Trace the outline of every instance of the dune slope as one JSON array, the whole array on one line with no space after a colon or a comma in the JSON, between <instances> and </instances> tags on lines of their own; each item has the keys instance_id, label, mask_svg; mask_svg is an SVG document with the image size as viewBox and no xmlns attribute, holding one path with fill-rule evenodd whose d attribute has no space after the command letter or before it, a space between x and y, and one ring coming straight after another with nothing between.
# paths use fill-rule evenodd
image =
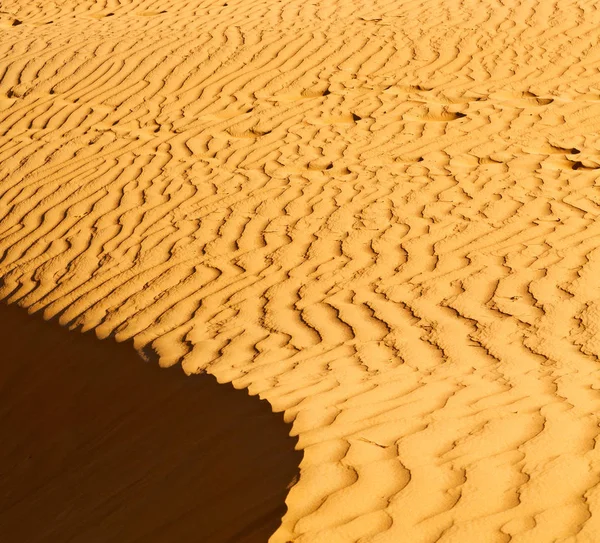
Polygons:
<instances>
[{"instance_id":1,"label":"dune slope","mask_svg":"<svg viewBox=\"0 0 600 543\"><path fill-rule=\"evenodd\" d=\"M31 316L15 306L0 305L0 443L0 532L6 541L34 543L72 542L77 543L169 543L226 542L264 543L280 524L288 485L296 475L301 453L297 452L280 415L273 414L267 403L205 375L186 377L181 370L165 370L143 363L130 346L109 341L99 342L92 334L81 335Z\"/></svg>"},{"instance_id":2,"label":"dune slope","mask_svg":"<svg viewBox=\"0 0 600 543\"><path fill-rule=\"evenodd\" d=\"M327 0L53 0L2 0L0 62L0 295L46 317L120 341L131 340L144 357L166 367L181 363L187 373L207 372L266 399L291 422L304 454L300 479L287 496L288 510L271 543L578 542L600 540L599 433L600 222L599 216L600 12L593 0L374 0L366 2Z\"/></svg>"}]
</instances>

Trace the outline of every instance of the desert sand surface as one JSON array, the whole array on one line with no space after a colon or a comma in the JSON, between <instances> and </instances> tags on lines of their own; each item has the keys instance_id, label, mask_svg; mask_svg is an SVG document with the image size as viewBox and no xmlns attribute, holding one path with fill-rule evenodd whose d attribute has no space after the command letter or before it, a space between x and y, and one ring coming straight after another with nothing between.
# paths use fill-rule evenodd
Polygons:
<instances>
[{"instance_id":1,"label":"desert sand surface","mask_svg":"<svg viewBox=\"0 0 600 543\"><path fill-rule=\"evenodd\" d=\"M133 344L143 358L161 367L181 366L187 374L206 373L264 399L291 424L302 455L299 479L285 499L287 510L269 543L600 542L600 191L600 12L594 0L105 0L1 0L0 67L0 297L66 327Z\"/></svg>"},{"instance_id":2,"label":"desert sand surface","mask_svg":"<svg viewBox=\"0 0 600 543\"><path fill-rule=\"evenodd\" d=\"M187 377L180 369L161 370L158 366L143 367L132 346L109 341L100 342L91 334L75 334L39 317L33 318L16 306L0 305L0 444L0 532L3 541L19 543L109 543L126 542L167 543L230 542L264 543L277 528L285 511L287 488L297 474L301 455L280 414L273 414L267 402L216 382L210 375Z\"/></svg>"}]
</instances>

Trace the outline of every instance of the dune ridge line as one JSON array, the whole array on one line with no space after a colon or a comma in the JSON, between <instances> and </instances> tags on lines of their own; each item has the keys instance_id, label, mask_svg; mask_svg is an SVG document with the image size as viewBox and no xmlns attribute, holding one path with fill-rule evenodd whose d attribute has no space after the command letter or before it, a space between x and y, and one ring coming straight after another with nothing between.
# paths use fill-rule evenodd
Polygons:
<instances>
[{"instance_id":1,"label":"dune ridge line","mask_svg":"<svg viewBox=\"0 0 600 543\"><path fill-rule=\"evenodd\" d=\"M303 456L300 478L286 497L287 513L269 543L596 542L600 539L599 487L600 227L599 215L600 13L592 0L339 1L218 0L2 0L0 10L0 297L67 326L132 343L145 358L166 367L178 364L189 374L205 372L268 400L292 425Z\"/></svg>"}]
</instances>

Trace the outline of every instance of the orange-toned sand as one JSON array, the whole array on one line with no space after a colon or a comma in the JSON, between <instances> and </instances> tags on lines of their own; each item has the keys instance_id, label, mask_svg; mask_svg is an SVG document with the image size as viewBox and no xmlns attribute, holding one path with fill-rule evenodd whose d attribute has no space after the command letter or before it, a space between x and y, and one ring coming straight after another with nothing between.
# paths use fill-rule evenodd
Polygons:
<instances>
[{"instance_id":1,"label":"orange-toned sand","mask_svg":"<svg viewBox=\"0 0 600 543\"><path fill-rule=\"evenodd\" d=\"M288 509L270 543L535 543L600 541L600 360L600 12L594 0L53 0L1 0L0 69L0 296L29 310L119 341L131 340L144 357L163 366L181 365L187 373L206 372L268 400L292 425L303 455L299 480L285 499Z\"/></svg>"}]
</instances>

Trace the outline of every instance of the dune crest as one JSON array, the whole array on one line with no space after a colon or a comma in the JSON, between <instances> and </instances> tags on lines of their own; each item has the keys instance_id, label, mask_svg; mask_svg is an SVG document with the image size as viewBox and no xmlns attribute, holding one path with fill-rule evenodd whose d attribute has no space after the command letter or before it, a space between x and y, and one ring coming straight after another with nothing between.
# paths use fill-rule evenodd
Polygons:
<instances>
[{"instance_id":1,"label":"dune crest","mask_svg":"<svg viewBox=\"0 0 600 543\"><path fill-rule=\"evenodd\" d=\"M270 543L368 543L598 541L599 477L598 473L600 317L599 74L600 13L594 1L448 1L165 0L75 1L2 0L0 60L0 296L60 322L133 344L146 358L167 367L180 363L188 374L206 372L266 399L290 421L304 453L300 478L287 497L288 513Z\"/></svg>"}]
</instances>

